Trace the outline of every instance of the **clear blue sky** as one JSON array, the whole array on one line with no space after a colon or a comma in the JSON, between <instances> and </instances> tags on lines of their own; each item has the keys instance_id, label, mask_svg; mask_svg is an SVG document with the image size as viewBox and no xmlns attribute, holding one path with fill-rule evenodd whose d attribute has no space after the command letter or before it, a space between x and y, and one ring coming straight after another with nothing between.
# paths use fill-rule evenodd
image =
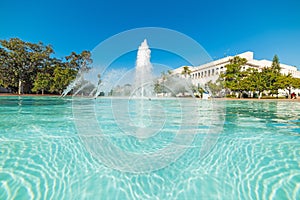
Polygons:
<instances>
[{"instance_id":1,"label":"clear blue sky","mask_svg":"<svg viewBox=\"0 0 300 200\"><path fill-rule=\"evenodd\" d=\"M115 0L87 0L83 1L73 0L0 0L0 39L7 39L13 37L18 37L26 41L35 42L41 41L45 44L52 44L56 53L55 56L60 57L67 55L72 51L80 52L84 50L91 50L102 41L113 35L126 30L141 27L162 27L172 29L184 33L199 42L214 59L223 57L225 55L232 55L250 50L255 52L255 59L273 59L274 53L278 55L282 63L294 65L300 68L300 0L273 1L255 0L248 1L234 0L186 0L182 1L168 0L149 0L145 1Z\"/></svg>"}]
</instances>

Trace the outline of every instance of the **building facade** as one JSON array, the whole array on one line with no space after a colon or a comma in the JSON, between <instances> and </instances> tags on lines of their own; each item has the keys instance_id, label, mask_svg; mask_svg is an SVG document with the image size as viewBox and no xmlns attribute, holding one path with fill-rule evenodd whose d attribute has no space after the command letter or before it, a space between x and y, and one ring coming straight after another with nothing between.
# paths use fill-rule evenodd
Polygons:
<instances>
[{"instance_id":1,"label":"building facade","mask_svg":"<svg viewBox=\"0 0 300 200\"><path fill-rule=\"evenodd\" d=\"M193 84L197 85L206 83L209 81L216 81L221 73L225 73L226 69L226 65L230 63L230 60L234 58L234 56L229 56L198 66L188 66L190 70L190 77L192 80ZM260 71L265 67L271 67L272 63L272 61L268 60L258 60L254 59L254 53L249 51L247 52L236 55L237 56L247 59L247 63L242 67L242 70L246 70L249 68L255 68L259 70ZM300 78L300 71L298 71L296 67L280 63L281 71L281 73L286 75L290 73L293 77L298 78ZM173 70L173 74L181 74L183 69L183 66L181 67Z\"/></svg>"}]
</instances>

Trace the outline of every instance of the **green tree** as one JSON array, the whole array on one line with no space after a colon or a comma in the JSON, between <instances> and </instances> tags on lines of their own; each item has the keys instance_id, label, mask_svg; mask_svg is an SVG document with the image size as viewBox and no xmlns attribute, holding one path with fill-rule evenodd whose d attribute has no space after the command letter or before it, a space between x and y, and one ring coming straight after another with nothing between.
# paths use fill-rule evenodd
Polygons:
<instances>
[{"instance_id":1,"label":"green tree","mask_svg":"<svg viewBox=\"0 0 300 200\"><path fill-rule=\"evenodd\" d=\"M182 71L181 74L185 76L186 79L188 74L189 76L191 72L191 71L188 66L184 66Z\"/></svg>"},{"instance_id":2,"label":"green tree","mask_svg":"<svg viewBox=\"0 0 300 200\"><path fill-rule=\"evenodd\" d=\"M287 90L288 92L288 96L292 95L291 94L291 90L294 88L295 89L300 87L300 81L299 81L300 79L292 77L292 75L290 74L286 75L279 75L276 82L274 84L277 88Z\"/></svg>"},{"instance_id":3,"label":"green tree","mask_svg":"<svg viewBox=\"0 0 300 200\"><path fill-rule=\"evenodd\" d=\"M161 89L162 91L160 92L165 93L168 91L166 91L166 87L165 84L168 79L170 75L168 72L168 74L163 71L161 74Z\"/></svg>"},{"instance_id":4,"label":"green tree","mask_svg":"<svg viewBox=\"0 0 300 200\"><path fill-rule=\"evenodd\" d=\"M281 84L276 83L280 77L281 75L280 70L281 70L278 56L276 54L273 59L272 63L270 67L264 67L261 72L264 80L264 90L268 92L269 94L270 95L276 94L278 98L278 90L283 88L279 85Z\"/></svg>"},{"instance_id":5,"label":"green tree","mask_svg":"<svg viewBox=\"0 0 300 200\"><path fill-rule=\"evenodd\" d=\"M162 86L159 82L158 79L154 85L154 91L156 94L164 92L163 91Z\"/></svg>"},{"instance_id":6,"label":"green tree","mask_svg":"<svg viewBox=\"0 0 300 200\"><path fill-rule=\"evenodd\" d=\"M0 86L2 86L6 88L10 86L10 79L13 77L12 70L8 70L9 66L8 65L9 58L8 53L5 49L0 47Z\"/></svg>"},{"instance_id":7,"label":"green tree","mask_svg":"<svg viewBox=\"0 0 300 200\"><path fill-rule=\"evenodd\" d=\"M294 89L299 89L300 87L300 78L293 78L293 83L292 84Z\"/></svg>"},{"instance_id":8,"label":"green tree","mask_svg":"<svg viewBox=\"0 0 300 200\"><path fill-rule=\"evenodd\" d=\"M73 52L68 56L66 56L64 61L52 57L51 54L54 52L51 45L45 45L41 42L37 43L32 43L23 41L18 38L12 38L8 40L0 40L0 85L18 92L18 94L29 92L31 91L36 92L50 92L61 93L64 88L75 78L77 73L80 68L84 71L90 69L90 64L92 63L91 54L89 51L83 51L79 54Z\"/></svg>"},{"instance_id":9,"label":"green tree","mask_svg":"<svg viewBox=\"0 0 300 200\"><path fill-rule=\"evenodd\" d=\"M37 69L44 67L45 63L50 57L53 52L51 45L46 46L40 42L36 44L22 41L18 38L13 38L9 40L0 40L1 50L0 62L2 65L0 69L2 74L1 79L3 84L10 87L17 88L19 94L23 93L23 88L24 84L28 89L25 91L30 91L30 86L31 88L33 83L35 76L36 78Z\"/></svg>"},{"instance_id":10,"label":"green tree","mask_svg":"<svg viewBox=\"0 0 300 200\"><path fill-rule=\"evenodd\" d=\"M57 59L53 59L51 63L52 75L52 80L51 85L49 91L53 93L55 93L62 94L63 90L75 79L79 69L83 68L83 72L84 70L88 70L90 69L89 65L92 63L91 54L89 51L83 51L79 54L72 52L70 55L65 57L66 61L67 62L61 62L63 61ZM99 84L100 82L100 75L101 74L97 75L99 79Z\"/></svg>"},{"instance_id":11,"label":"green tree","mask_svg":"<svg viewBox=\"0 0 300 200\"><path fill-rule=\"evenodd\" d=\"M50 88L50 92L55 92L61 94L62 94L63 91L71 82L73 80L76 78L77 70L75 70L69 67L66 63L62 65L58 64L55 66L53 74L53 82Z\"/></svg>"},{"instance_id":12,"label":"green tree","mask_svg":"<svg viewBox=\"0 0 300 200\"><path fill-rule=\"evenodd\" d=\"M33 92L37 92L37 94L40 90L42 93L43 96L45 91L45 90L49 90L50 88L52 78L50 74L48 73L43 73L39 72L38 71L37 76L33 85L35 86L32 89Z\"/></svg>"},{"instance_id":13,"label":"green tree","mask_svg":"<svg viewBox=\"0 0 300 200\"><path fill-rule=\"evenodd\" d=\"M213 96L217 97L221 97L221 93L224 88L224 82L222 78L220 77L214 82L211 81L211 80L207 83L206 84L210 91L212 95Z\"/></svg>"},{"instance_id":14,"label":"green tree","mask_svg":"<svg viewBox=\"0 0 300 200\"><path fill-rule=\"evenodd\" d=\"M280 65L279 59L277 55L275 54L273 58L273 59L272 63L271 68L274 73L274 74L279 75L280 73L281 68Z\"/></svg>"},{"instance_id":15,"label":"green tree","mask_svg":"<svg viewBox=\"0 0 300 200\"><path fill-rule=\"evenodd\" d=\"M247 63L247 59L239 57L240 56L236 56L232 59L230 59L230 63L226 65L225 64L226 70L225 74L222 74L221 77L225 79L225 87L235 92L239 92L239 97L244 88L242 84L242 82L243 78L247 76L247 72L246 71L242 71L242 66L243 66Z\"/></svg>"},{"instance_id":16,"label":"green tree","mask_svg":"<svg viewBox=\"0 0 300 200\"><path fill-rule=\"evenodd\" d=\"M258 92L258 98L261 98L261 95L265 88L265 80L263 76L263 73L258 71L258 69L253 68L249 68L247 71L247 77L241 82L243 82L243 86L244 90L253 92L254 93Z\"/></svg>"},{"instance_id":17,"label":"green tree","mask_svg":"<svg viewBox=\"0 0 300 200\"><path fill-rule=\"evenodd\" d=\"M79 54L73 52L68 56L65 57L65 58L67 61L69 67L75 70L78 70L83 67L87 69L89 68L88 66L92 63L91 54L90 52L85 50L86 51L83 51Z\"/></svg>"}]
</instances>

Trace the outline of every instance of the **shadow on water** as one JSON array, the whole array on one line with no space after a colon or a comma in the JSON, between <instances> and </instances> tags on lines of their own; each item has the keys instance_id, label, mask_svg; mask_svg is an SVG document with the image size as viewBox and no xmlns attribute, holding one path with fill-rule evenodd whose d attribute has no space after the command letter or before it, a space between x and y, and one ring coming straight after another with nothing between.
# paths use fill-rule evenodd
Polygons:
<instances>
[{"instance_id":1,"label":"shadow on water","mask_svg":"<svg viewBox=\"0 0 300 200\"><path fill-rule=\"evenodd\" d=\"M300 113L300 104L297 102L290 103L292 102L268 101L226 101L226 110L225 127L232 129L237 129L235 128L242 127L246 122L250 126L255 122L259 122L263 126L271 132L281 132L280 128L287 128L286 132L290 131L298 134L300 133ZM251 127L253 130L258 129L263 127L256 126L257 127Z\"/></svg>"},{"instance_id":2,"label":"shadow on water","mask_svg":"<svg viewBox=\"0 0 300 200\"><path fill-rule=\"evenodd\" d=\"M71 104L71 98L65 97L67 98L51 97L44 97L40 96L36 97L28 96L2 96L4 97L0 97L0 106L9 106L13 107L18 105L19 106L51 106L60 105Z\"/></svg>"}]
</instances>

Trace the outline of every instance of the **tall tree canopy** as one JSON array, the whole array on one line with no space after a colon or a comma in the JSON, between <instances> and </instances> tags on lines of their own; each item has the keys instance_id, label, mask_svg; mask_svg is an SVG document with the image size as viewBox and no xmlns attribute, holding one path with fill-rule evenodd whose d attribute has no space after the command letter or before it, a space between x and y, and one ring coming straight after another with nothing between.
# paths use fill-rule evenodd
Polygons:
<instances>
[{"instance_id":1,"label":"tall tree canopy","mask_svg":"<svg viewBox=\"0 0 300 200\"><path fill-rule=\"evenodd\" d=\"M2 75L1 78L3 85L18 88L18 94L22 93L24 84L28 88L32 87L32 82L36 75L38 69L44 67L53 51L52 47L50 45L46 46L40 42L36 44L25 42L17 38L13 38L9 40L0 40L2 51L0 59L1 66L0 70Z\"/></svg>"},{"instance_id":2,"label":"tall tree canopy","mask_svg":"<svg viewBox=\"0 0 300 200\"><path fill-rule=\"evenodd\" d=\"M75 78L79 68L83 66L88 69L88 65L92 63L91 54L89 51L83 51L79 54L73 52L63 60L54 58L52 55L54 51L51 45L44 45L42 42L36 43L25 42L18 38L12 38L8 40L0 40L0 86L11 89L19 94L24 93L37 92L41 91L42 93L46 92L55 93L61 93L66 86Z\"/></svg>"},{"instance_id":3,"label":"tall tree canopy","mask_svg":"<svg viewBox=\"0 0 300 200\"><path fill-rule=\"evenodd\" d=\"M240 92L244 90L242 83L243 78L246 76L246 72L242 70L242 66L243 66L247 63L247 59L239 57L240 56L236 56L232 59L230 59L230 63L225 66L226 67L226 71L225 74L222 74L221 77L225 79L225 87L231 90L231 91Z\"/></svg>"},{"instance_id":4,"label":"tall tree canopy","mask_svg":"<svg viewBox=\"0 0 300 200\"><path fill-rule=\"evenodd\" d=\"M273 59L272 63L271 68L274 74L275 73L277 75L281 74L280 73L281 68L280 65L279 59L277 55L275 54L273 58Z\"/></svg>"}]
</instances>

